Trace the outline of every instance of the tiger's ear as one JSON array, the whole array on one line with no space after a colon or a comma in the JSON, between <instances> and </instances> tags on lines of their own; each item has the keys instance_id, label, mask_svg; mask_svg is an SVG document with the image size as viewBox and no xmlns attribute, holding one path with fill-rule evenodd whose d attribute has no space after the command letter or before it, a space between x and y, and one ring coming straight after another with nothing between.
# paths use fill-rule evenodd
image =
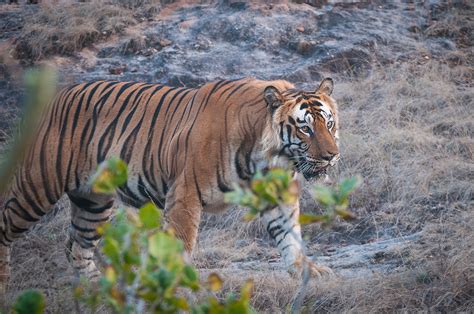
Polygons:
<instances>
[{"instance_id":1,"label":"tiger's ear","mask_svg":"<svg viewBox=\"0 0 474 314\"><path fill-rule=\"evenodd\" d=\"M334 86L334 83L332 79L330 78L325 78L320 84L318 88L316 89L316 93L321 93L326 95L329 96L332 94Z\"/></svg>"},{"instance_id":2,"label":"tiger's ear","mask_svg":"<svg viewBox=\"0 0 474 314\"><path fill-rule=\"evenodd\" d=\"M283 104L283 97L278 89L273 86L269 86L265 88L264 93L264 97L267 104L271 110L272 112L277 109L277 108Z\"/></svg>"}]
</instances>

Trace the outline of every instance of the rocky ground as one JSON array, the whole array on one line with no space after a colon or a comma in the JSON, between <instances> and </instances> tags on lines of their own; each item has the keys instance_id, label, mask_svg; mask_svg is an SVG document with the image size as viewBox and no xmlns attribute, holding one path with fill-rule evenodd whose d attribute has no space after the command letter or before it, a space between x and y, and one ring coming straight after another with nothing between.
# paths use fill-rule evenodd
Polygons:
<instances>
[{"instance_id":1,"label":"rocky ground","mask_svg":"<svg viewBox=\"0 0 474 314\"><path fill-rule=\"evenodd\" d=\"M318 6L282 2L274 5L240 1L223 1L215 4L166 6L121 33L67 56L54 54L41 60L17 59L25 21L39 9L35 6L0 6L0 115L0 142L10 138L22 98L21 72L32 63L47 63L58 67L61 85L88 80L103 79L161 82L177 86L195 86L214 79L252 76L263 79L286 79L302 88L313 89L323 77L330 76L336 79L335 97L339 102L342 124L342 160L332 178L361 174L365 181L359 193L352 199L351 208L359 217L354 223L338 222L328 231L313 225L305 228L309 252L317 262L332 267L338 276L334 279L311 283L305 301L306 311L434 311L467 310L472 306L474 292L472 210L474 169L472 165L473 137L473 93L472 8L467 1L430 1L423 5L405 1L334 1ZM258 221L245 225L241 220L243 210L237 209L221 216L205 215L194 261L203 274L215 269L226 278L226 291L234 290L249 276L257 281L253 304L262 312L286 311L299 283L290 279L279 264L279 257ZM62 244L68 220L66 201L55 220L40 225L16 246L13 259L15 264L12 296L22 289L33 286L43 289L47 293L51 312L62 311L72 296L64 292L72 274L62 253ZM307 185L302 200L303 210L313 212L320 210L310 197L311 187Z\"/></svg>"}]
</instances>

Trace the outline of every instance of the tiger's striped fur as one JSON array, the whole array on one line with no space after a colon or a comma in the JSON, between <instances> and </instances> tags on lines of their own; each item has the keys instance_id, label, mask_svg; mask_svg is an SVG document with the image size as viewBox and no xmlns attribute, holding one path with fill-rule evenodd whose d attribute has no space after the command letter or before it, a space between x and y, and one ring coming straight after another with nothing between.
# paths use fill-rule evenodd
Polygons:
<instances>
[{"instance_id":1,"label":"tiger's striped fur","mask_svg":"<svg viewBox=\"0 0 474 314\"><path fill-rule=\"evenodd\" d=\"M164 209L170 225L184 242L187 252L191 252L195 243L202 211L217 212L225 209L224 193L231 190L231 182L248 183L254 173L282 162L294 161L297 170L307 177L319 175L336 162L339 156L336 143L337 115L336 103L330 96L333 84L331 79L324 80L315 92L298 91L287 81L263 81L247 78L238 80L220 80L195 89L170 87L165 85L127 82L99 81L75 85L60 92L48 110L42 117L33 145L19 165L8 193L0 222L0 283L4 288L9 275L10 245L50 210L63 194L68 194L72 206L71 225L66 247L68 258L78 273L94 278L100 274L93 261L93 252L100 238L95 228L109 219L115 202L112 196L92 193L88 185L89 179L101 162L112 156L119 156L129 165L129 180L117 193L120 200L132 206L138 207L151 200ZM276 242L288 267L293 271L300 271L303 258L299 222L299 207L267 211L263 216L269 233ZM326 268L313 266L314 273L326 272Z\"/></svg>"}]
</instances>

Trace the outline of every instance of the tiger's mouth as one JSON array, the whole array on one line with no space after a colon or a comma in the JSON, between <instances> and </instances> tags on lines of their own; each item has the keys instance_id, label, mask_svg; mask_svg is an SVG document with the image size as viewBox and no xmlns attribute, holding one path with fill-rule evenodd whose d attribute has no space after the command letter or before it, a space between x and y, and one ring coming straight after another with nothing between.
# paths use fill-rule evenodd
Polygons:
<instances>
[{"instance_id":1,"label":"tiger's mouth","mask_svg":"<svg viewBox=\"0 0 474 314\"><path fill-rule=\"evenodd\" d=\"M296 164L296 170L304 176L306 180L310 180L319 177L325 176L327 172L327 170L330 166L330 163L323 163L325 164L314 162L304 161Z\"/></svg>"},{"instance_id":2,"label":"tiger's mouth","mask_svg":"<svg viewBox=\"0 0 474 314\"><path fill-rule=\"evenodd\" d=\"M321 177L326 175L327 174L327 170L329 166L330 165L323 167L305 171L303 172L302 173L306 180L310 180L312 179Z\"/></svg>"}]
</instances>

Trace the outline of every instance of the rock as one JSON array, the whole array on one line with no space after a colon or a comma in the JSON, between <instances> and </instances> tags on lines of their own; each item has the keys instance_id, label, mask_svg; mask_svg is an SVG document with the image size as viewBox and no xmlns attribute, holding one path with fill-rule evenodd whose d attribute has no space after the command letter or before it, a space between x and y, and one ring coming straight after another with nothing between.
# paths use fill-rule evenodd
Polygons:
<instances>
[{"instance_id":1,"label":"rock","mask_svg":"<svg viewBox=\"0 0 474 314\"><path fill-rule=\"evenodd\" d=\"M161 38L163 39L160 39L159 44L162 46L160 47L165 47L171 45L172 43L171 41L165 38Z\"/></svg>"},{"instance_id":2,"label":"rock","mask_svg":"<svg viewBox=\"0 0 474 314\"><path fill-rule=\"evenodd\" d=\"M410 32L415 33L421 33L422 31L420 27L416 25L411 25L413 26L410 26L406 29Z\"/></svg>"},{"instance_id":3,"label":"rock","mask_svg":"<svg viewBox=\"0 0 474 314\"><path fill-rule=\"evenodd\" d=\"M340 73L353 75L357 76L361 75L365 75L372 66L372 57L366 52L360 49L352 48L332 55L323 62L323 68L328 71L335 73Z\"/></svg>"},{"instance_id":4,"label":"rock","mask_svg":"<svg viewBox=\"0 0 474 314\"><path fill-rule=\"evenodd\" d=\"M97 53L97 57L100 58L107 58L111 57L116 53L116 49L113 47L104 47Z\"/></svg>"},{"instance_id":5,"label":"rock","mask_svg":"<svg viewBox=\"0 0 474 314\"><path fill-rule=\"evenodd\" d=\"M159 51L155 48L148 48L146 49L141 51L141 53L143 56L147 56L148 57L153 55Z\"/></svg>"},{"instance_id":6,"label":"rock","mask_svg":"<svg viewBox=\"0 0 474 314\"><path fill-rule=\"evenodd\" d=\"M298 26L296 30L299 32L303 33L305 30L306 29L302 26L299 26L299 28Z\"/></svg>"},{"instance_id":7,"label":"rock","mask_svg":"<svg viewBox=\"0 0 474 314\"><path fill-rule=\"evenodd\" d=\"M299 53L302 55L307 56L311 54L315 51L316 43L315 41L309 41L303 40L299 42L298 42L296 50Z\"/></svg>"},{"instance_id":8,"label":"rock","mask_svg":"<svg viewBox=\"0 0 474 314\"><path fill-rule=\"evenodd\" d=\"M117 66L113 66L109 68L109 73L113 75L122 75L123 73L127 68L127 66L125 65L121 65Z\"/></svg>"},{"instance_id":9,"label":"rock","mask_svg":"<svg viewBox=\"0 0 474 314\"><path fill-rule=\"evenodd\" d=\"M138 36L131 38L124 41L121 49L123 54L127 55L130 54L136 54L140 52L141 50L145 48L146 44L146 37L144 36Z\"/></svg>"},{"instance_id":10,"label":"rock","mask_svg":"<svg viewBox=\"0 0 474 314\"><path fill-rule=\"evenodd\" d=\"M205 38L198 38L197 42L194 45L194 49L202 51L205 51L210 49L212 45L212 43L209 39Z\"/></svg>"}]
</instances>

